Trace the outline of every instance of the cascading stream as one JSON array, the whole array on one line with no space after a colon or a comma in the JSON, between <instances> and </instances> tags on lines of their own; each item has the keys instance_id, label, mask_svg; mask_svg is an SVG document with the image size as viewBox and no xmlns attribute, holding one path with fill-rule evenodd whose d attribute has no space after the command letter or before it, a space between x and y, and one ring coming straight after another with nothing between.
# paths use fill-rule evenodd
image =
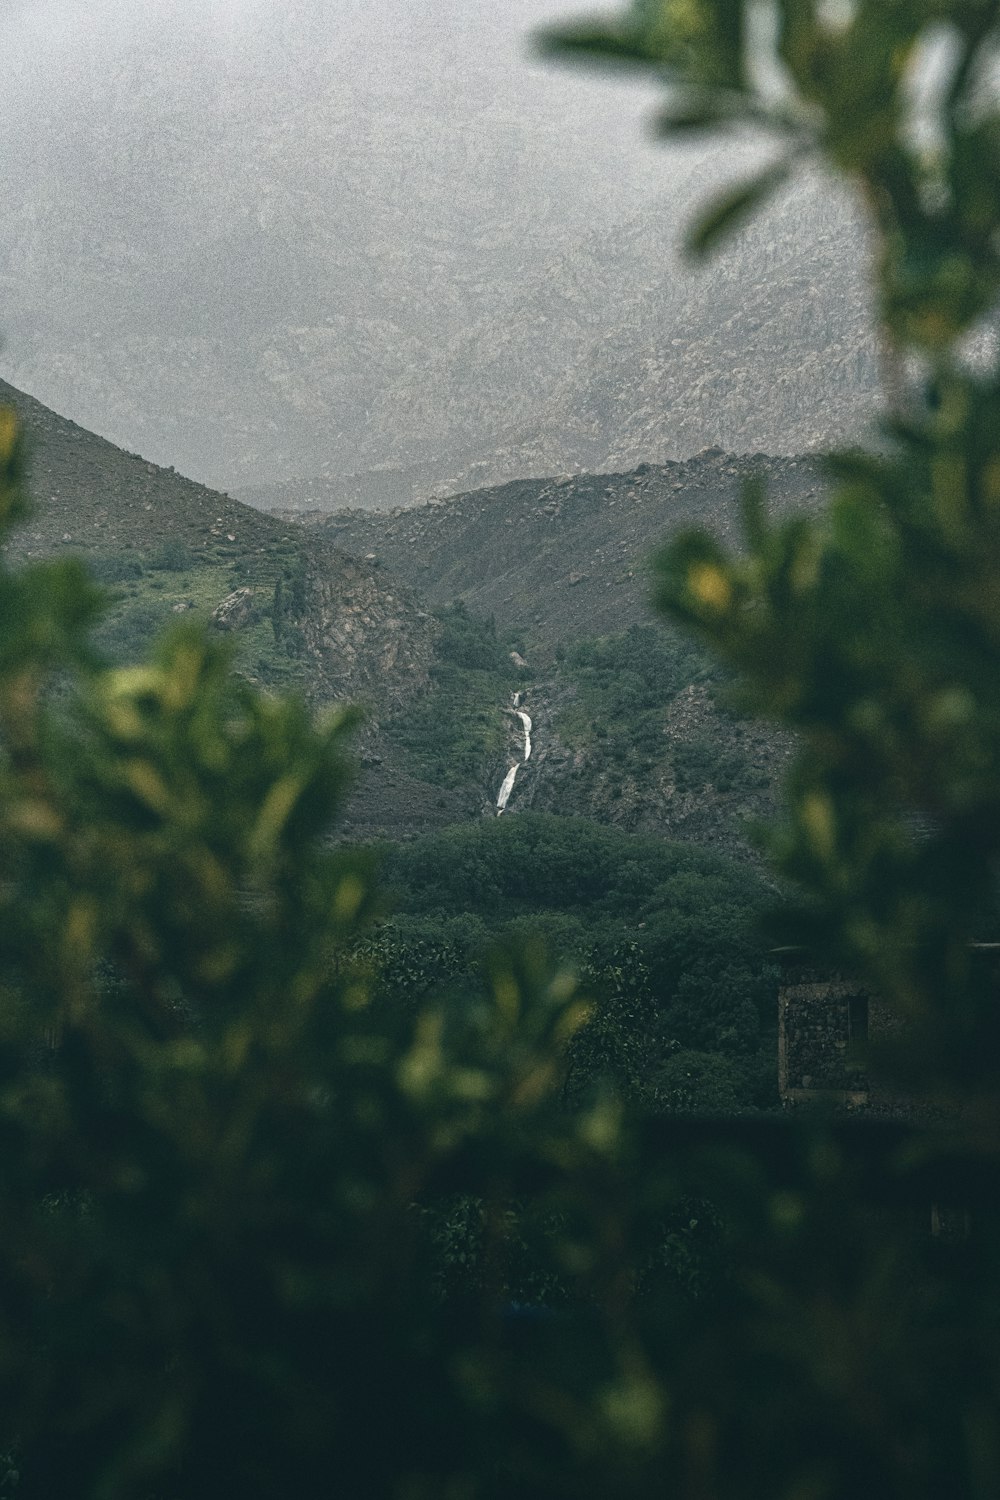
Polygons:
<instances>
[{"instance_id":1,"label":"cascading stream","mask_svg":"<svg viewBox=\"0 0 1000 1500\"><path fill-rule=\"evenodd\" d=\"M498 816L504 812L518 772L519 766L515 764L508 772L498 794L496 807Z\"/></svg>"},{"instance_id":2,"label":"cascading stream","mask_svg":"<svg viewBox=\"0 0 1000 1500\"><path fill-rule=\"evenodd\" d=\"M513 698L514 709L524 728L524 751L522 760L510 768L498 793L496 804L497 816L501 815L505 810L519 770L528 760L531 754L531 739L532 721L529 715L518 707L522 694L516 693Z\"/></svg>"}]
</instances>

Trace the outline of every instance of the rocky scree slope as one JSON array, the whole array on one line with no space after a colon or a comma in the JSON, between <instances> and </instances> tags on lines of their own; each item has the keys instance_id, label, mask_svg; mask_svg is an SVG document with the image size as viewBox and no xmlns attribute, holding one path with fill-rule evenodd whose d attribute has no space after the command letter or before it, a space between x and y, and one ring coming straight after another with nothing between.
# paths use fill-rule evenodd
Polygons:
<instances>
[{"instance_id":1,"label":"rocky scree slope","mask_svg":"<svg viewBox=\"0 0 1000 1500\"><path fill-rule=\"evenodd\" d=\"M651 619L649 565L654 550L679 529L704 523L731 544L739 541L739 505L744 481L752 474L765 480L769 507L776 514L817 505L823 484L818 462L811 458L738 457L710 448L686 461L646 464L620 474L564 473L550 478L523 480L378 514L362 509L278 513L286 525L300 524L369 562L402 577L434 607L460 599L477 615L494 615L499 627L525 632L536 660L549 663L559 642L614 632Z\"/></svg>"}]
</instances>

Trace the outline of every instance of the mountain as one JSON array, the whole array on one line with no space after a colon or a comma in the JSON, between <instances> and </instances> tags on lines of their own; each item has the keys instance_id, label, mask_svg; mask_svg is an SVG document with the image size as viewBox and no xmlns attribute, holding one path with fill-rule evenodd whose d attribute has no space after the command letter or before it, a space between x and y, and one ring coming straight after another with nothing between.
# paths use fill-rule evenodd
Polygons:
<instances>
[{"instance_id":1,"label":"mountain","mask_svg":"<svg viewBox=\"0 0 1000 1500\"><path fill-rule=\"evenodd\" d=\"M704 844L747 858L742 821L768 815L789 745L769 729L733 713L721 675L687 639L658 620L649 606L649 557L676 529L701 521L736 542L739 489L751 471L765 478L775 512L816 505L823 481L811 459L739 459L712 449L680 464L648 465L615 475L564 475L482 490L414 508L289 516L267 515L115 447L14 389L0 384L0 402L16 407L27 434L36 511L13 540L15 557L79 554L108 589L108 609L97 642L112 660L134 660L163 626L189 611L230 636L236 669L266 690L297 690L318 706L347 699L366 703L369 718L357 746L362 769L342 826L349 838L399 838L494 815L500 787L512 766L520 766L506 812L549 811ZM532 756L526 764L519 708L532 718Z\"/></svg>"},{"instance_id":2,"label":"mountain","mask_svg":"<svg viewBox=\"0 0 1000 1500\"><path fill-rule=\"evenodd\" d=\"M0 404L16 409L29 445L29 487L36 509L9 544L14 561L70 554L81 556L107 590L107 607L96 642L111 661L134 661L178 616L201 618L229 637L237 670L264 690L299 691L318 707L345 701L360 702L368 714L358 741L358 758L365 764L344 823L359 834L417 832L468 816L468 798L426 783L410 772L406 756L383 742L381 725L426 690L439 626L408 584L382 568L350 555L322 535L273 518L114 446L1 381Z\"/></svg>"},{"instance_id":3,"label":"mountain","mask_svg":"<svg viewBox=\"0 0 1000 1500\"><path fill-rule=\"evenodd\" d=\"M871 413L876 361L864 272L867 248L857 211L825 181L805 175L702 268L685 267L676 247L699 202L758 163L760 151L738 141L709 153L640 151L630 95L561 70L525 67L526 36L548 8L544 0L419 0L407 7L340 5L335 28L323 0L288 0L221 45L203 6L137 49L100 18L111 0L96 0L90 29L67 16L57 92L45 71L46 47L14 49L10 95L4 101L6 210L0 223L0 286L5 344L0 372L94 429L263 505L389 503L567 469L615 471L717 445L732 451L798 452L860 433Z\"/></svg>"},{"instance_id":4,"label":"mountain","mask_svg":"<svg viewBox=\"0 0 1000 1500\"><path fill-rule=\"evenodd\" d=\"M61 56L52 38L13 51L9 97L0 103L5 142L5 212L0 223L0 297L6 346L1 372L103 433L228 488L309 472L334 457L340 469L366 468L389 458L384 417L372 415L473 326L504 315L509 292L580 240L599 215L615 219L635 207L649 169L622 142L628 131L619 102L551 69L542 81L525 67L526 38L545 1L419 0L406 8L338 2L335 25L325 0L282 0L222 42L211 33L213 7L174 7L161 36L146 20L141 49L129 43L133 28L109 24L96 0L87 26L68 14Z\"/></svg>"},{"instance_id":5,"label":"mountain","mask_svg":"<svg viewBox=\"0 0 1000 1500\"><path fill-rule=\"evenodd\" d=\"M523 632L541 661L552 662L556 647L581 637L608 634L651 619L649 568L651 555L669 535L686 526L704 524L731 543L739 537L739 497L748 474L765 478L771 509L778 513L815 503L823 485L819 465L811 458L738 457L709 448L686 461L640 465L631 471L605 474L565 473L548 478L523 480L380 513L364 509L280 513L287 525L300 522L307 530L405 579L433 607L460 599L477 615L494 616L500 628Z\"/></svg>"},{"instance_id":6,"label":"mountain","mask_svg":"<svg viewBox=\"0 0 1000 1500\"><path fill-rule=\"evenodd\" d=\"M249 501L269 507L391 505L537 473L619 471L649 460L679 459L712 445L736 452L800 453L859 438L877 413L878 356L865 269L870 252L861 222L842 192L816 177L803 177L697 271L682 265L671 249L709 190L713 174L702 163L679 175L670 192L620 225L598 229L568 254L547 257L498 312L465 329L429 359L399 374L371 409L365 451L377 461L369 471L346 470L336 454L308 480L240 490ZM752 169L753 154L741 151L728 168Z\"/></svg>"},{"instance_id":7,"label":"mountain","mask_svg":"<svg viewBox=\"0 0 1000 1500\"><path fill-rule=\"evenodd\" d=\"M498 316L470 330L409 385L390 391L400 456L423 457L437 444L499 451L493 463L548 459L542 470L627 468L645 460L683 457L710 444L736 451L800 452L857 435L868 419L877 375L863 231L842 194L808 176L791 187L698 272L681 267L670 250L707 188L707 173L696 167L664 196L621 225L599 232L580 250L544 266Z\"/></svg>"}]
</instances>

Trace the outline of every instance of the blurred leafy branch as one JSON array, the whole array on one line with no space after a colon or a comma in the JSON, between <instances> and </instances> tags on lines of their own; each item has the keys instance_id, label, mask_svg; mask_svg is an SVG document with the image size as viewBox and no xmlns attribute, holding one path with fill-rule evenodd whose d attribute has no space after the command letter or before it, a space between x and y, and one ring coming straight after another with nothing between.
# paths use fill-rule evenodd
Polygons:
<instances>
[{"instance_id":1,"label":"blurred leafy branch","mask_svg":"<svg viewBox=\"0 0 1000 1500\"><path fill-rule=\"evenodd\" d=\"M198 627L176 627L139 667L108 668L88 642L101 597L81 566L67 562L0 571L0 1280L0 1444L15 1493L34 1497L327 1494L333 1460L346 1494L434 1494L463 1475L497 1468L503 1379L482 1353L484 1330L441 1315L442 1256L415 1205L435 1219L435 1177L476 1145L460 1183L475 1186L490 1224L487 1322L498 1328L507 1281L500 1229L511 1176L531 1163L549 1177L605 1159L599 1115L569 1123L556 1109L566 1044L586 1017L571 981L525 953L497 954L473 1005L374 1006L370 975L349 954L379 904L367 856L335 848L328 837L349 782L347 747L356 716L348 709L317 723L301 701L262 696L232 672L229 650ZM0 413L0 530L25 519L22 447L12 415Z\"/></svg>"},{"instance_id":2,"label":"blurred leafy branch","mask_svg":"<svg viewBox=\"0 0 1000 1500\"><path fill-rule=\"evenodd\" d=\"M825 514L771 524L759 486L745 495L745 549L733 554L703 531L682 536L658 560L658 597L665 612L693 627L740 676L745 705L796 729L800 750L788 787L787 816L769 842L778 867L804 894L795 937L863 974L906 1015L920 1022L904 1066L935 1090L995 1102L994 995L983 987L969 943L995 937L1000 846L1000 698L996 690L1000 625L1000 381L995 313L1000 277L1000 121L996 101L1000 8L990 0L780 0L762 6L738 0L641 0L612 22L553 30L543 44L556 53L631 66L662 78L666 98L656 126L667 139L703 132L763 131L772 159L761 173L712 204L691 233L691 248L704 253L805 161L842 176L859 196L873 235L877 303L892 381L879 452L842 452L827 460L833 494Z\"/></svg>"}]
</instances>

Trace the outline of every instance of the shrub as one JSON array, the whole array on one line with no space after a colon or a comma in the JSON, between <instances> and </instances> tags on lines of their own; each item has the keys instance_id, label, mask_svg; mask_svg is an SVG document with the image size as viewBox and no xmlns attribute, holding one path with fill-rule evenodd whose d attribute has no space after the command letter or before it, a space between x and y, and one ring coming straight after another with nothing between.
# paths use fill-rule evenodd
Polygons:
<instances>
[{"instance_id":1,"label":"shrub","mask_svg":"<svg viewBox=\"0 0 1000 1500\"><path fill-rule=\"evenodd\" d=\"M88 559L88 564L92 577L98 582L104 584L113 584L137 580L144 575L144 566L139 557L131 554L109 554L107 555L96 555Z\"/></svg>"},{"instance_id":2,"label":"shrub","mask_svg":"<svg viewBox=\"0 0 1000 1500\"><path fill-rule=\"evenodd\" d=\"M179 538L171 538L162 542L148 557L147 564L150 569L158 571L173 572L184 571L192 565L192 556L188 547Z\"/></svg>"}]
</instances>

